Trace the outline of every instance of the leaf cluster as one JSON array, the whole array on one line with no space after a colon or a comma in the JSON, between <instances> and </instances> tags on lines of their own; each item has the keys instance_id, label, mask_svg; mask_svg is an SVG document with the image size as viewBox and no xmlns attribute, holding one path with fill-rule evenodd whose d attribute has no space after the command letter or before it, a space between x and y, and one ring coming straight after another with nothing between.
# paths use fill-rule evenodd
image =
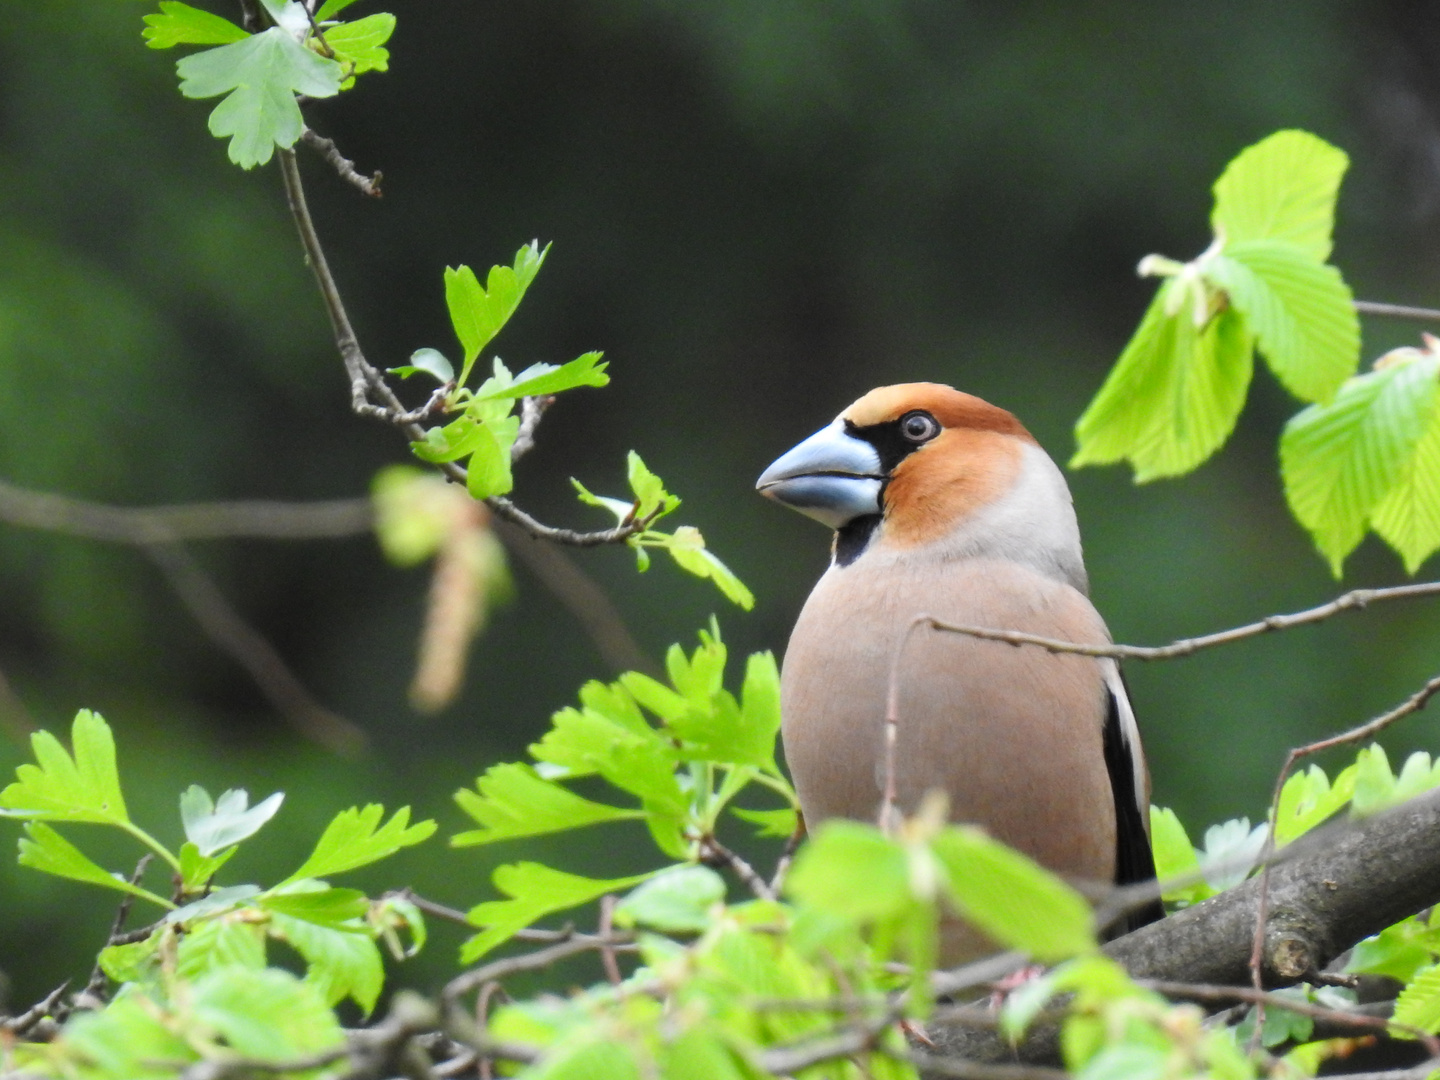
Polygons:
<instances>
[{"instance_id":1,"label":"leaf cluster","mask_svg":"<svg viewBox=\"0 0 1440 1080\"><path fill-rule=\"evenodd\" d=\"M145 17L144 39L151 49L165 49L180 45L215 46L182 58L176 65L182 95L197 99L224 96L209 117L209 131L218 138L229 138L229 159L246 169L268 162L276 148L289 149L300 139L305 126L296 97L329 98L351 87L359 74L388 69L388 51L385 47L396 26L395 16L381 12L348 23L332 19L352 0L329 0L311 17L299 0L259 0L271 25L253 35L227 19L176 0L161 0L158 12Z\"/></svg>"}]
</instances>

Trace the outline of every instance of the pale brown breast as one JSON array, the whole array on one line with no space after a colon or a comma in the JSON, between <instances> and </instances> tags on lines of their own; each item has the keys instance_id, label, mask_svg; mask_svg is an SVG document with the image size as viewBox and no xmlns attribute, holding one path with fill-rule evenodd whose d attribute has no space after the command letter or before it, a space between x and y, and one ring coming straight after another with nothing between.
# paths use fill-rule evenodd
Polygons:
<instances>
[{"instance_id":1,"label":"pale brown breast","mask_svg":"<svg viewBox=\"0 0 1440 1080\"><path fill-rule=\"evenodd\" d=\"M897 791L901 810L911 814L926 791L936 787L948 794L952 820L974 822L1061 874L1103 882L1113 880L1115 855L1114 802L1102 748L1106 695L1099 663L1094 659L919 629L911 638L900 671ZM864 557L846 568L832 567L818 583L801 613L785 655L782 676L782 734L786 757L810 827L833 815L875 821L882 790L883 723L890 665L896 641L914 617L922 612L950 622L1010 629L1081 642L1108 643L1108 632L1089 601L1073 588L1011 562L971 558L944 565L876 564Z\"/></svg>"}]
</instances>

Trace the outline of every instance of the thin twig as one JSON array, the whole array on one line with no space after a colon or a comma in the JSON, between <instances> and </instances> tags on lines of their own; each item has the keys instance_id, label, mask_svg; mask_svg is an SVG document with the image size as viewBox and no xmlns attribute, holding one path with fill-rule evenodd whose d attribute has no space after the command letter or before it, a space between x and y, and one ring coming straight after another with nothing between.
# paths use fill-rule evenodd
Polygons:
<instances>
[{"instance_id":1,"label":"thin twig","mask_svg":"<svg viewBox=\"0 0 1440 1080\"><path fill-rule=\"evenodd\" d=\"M915 631L927 623L935 628L942 628L940 623L927 613L911 619L893 650L887 690L886 711L884 720L883 781L882 797L877 824L888 835L896 823L897 750L899 719L899 672L904 653Z\"/></svg>"},{"instance_id":2,"label":"thin twig","mask_svg":"<svg viewBox=\"0 0 1440 1080\"><path fill-rule=\"evenodd\" d=\"M238 614L213 581L179 544L152 544L142 548L166 577L175 592L210 639L248 672L257 686L274 707L305 737L340 754L352 755L364 747L368 740L363 730L315 700L268 641Z\"/></svg>"},{"instance_id":3,"label":"thin twig","mask_svg":"<svg viewBox=\"0 0 1440 1080\"><path fill-rule=\"evenodd\" d=\"M1424 708L1431 698L1440 691L1440 675L1433 678L1398 706L1346 732L1290 750L1278 775L1272 794L1269 813L1269 828L1260 859L1262 866L1259 880L1255 931L1249 963L1253 988L1259 992L1263 986L1263 965L1266 923L1268 916L1270 871L1276 846L1279 801L1291 769L1302 758L1338 746L1361 741L1372 737L1390 725ZM1263 1023L1264 1001L1257 1004L1257 1032Z\"/></svg>"},{"instance_id":4,"label":"thin twig","mask_svg":"<svg viewBox=\"0 0 1440 1080\"><path fill-rule=\"evenodd\" d=\"M948 623L929 615L916 616L915 623L928 623L933 629L1016 645L1034 645L1052 652L1143 661L1160 660L1184 657L1207 648L1231 643L1273 632L1323 621L1343 612L1363 609L1372 603L1440 595L1440 581L1385 588L1353 590L1319 606L1294 613L1269 616L1256 622L1198 637L1178 640L1166 645L1152 647L1084 644L1003 629Z\"/></svg>"},{"instance_id":5,"label":"thin twig","mask_svg":"<svg viewBox=\"0 0 1440 1080\"><path fill-rule=\"evenodd\" d=\"M1392 1029L1413 1036L1424 1044L1431 1056L1440 1056L1440 1039L1416 1027L1396 1023L1388 1018L1335 1009L1253 988L1147 979L1138 979L1136 984L1171 998L1208 1003L1224 1003L1241 1002L1259 1006L1270 1006L1314 1019L1358 1029L1383 1032Z\"/></svg>"},{"instance_id":6,"label":"thin twig","mask_svg":"<svg viewBox=\"0 0 1440 1080\"><path fill-rule=\"evenodd\" d=\"M277 153L287 201L332 326L333 337L350 381L352 410L359 415L374 417L399 427L411 442L423 441L426 432L416 423L417 415L407 411L381 373L365 358L328 264L306 200L294 150L280 149ZM645 530L649 521L633 520L606 530L582 531L546 526L502 496L495 496L484 501L496 515L518 526L536 538L567 545L587 547L619 543ZM442 463L440 470L451 479L464 484L467 471L455 462ZM372 394L380 403L371 402Z\"/></svg>"},{"instance_id":7,"label":"thin twig","mask_svg":"<svg viewBox=\"0 0 1440 1080\"><path fill-rule=\"evenodd\" d=\"M722 843L713 834L702 838L700 844L703 861L728 867L751 893L761 900L775 900L775 894L765 880L745 859Z\"/></svg>"},{"instance_id":8,"label":"thin twig","mask_svg":"<svg viewBox=\"0 0 1440 1080\"><path fill-rule=\"evenodd\" d=\"M127 893L120 901L106 940L106 947L117 944L135 899L134 893ZM108 985L108 978L98 960L81 995L95 998L102 1002L105 1000L105 991ZM154 853L146 853L139 860L129 879L131 886L138 886L146 870L155 857Z\"/></svg>"},{"instance_id":9,"label":"thin twig","mask_svg":"<svg viewBox=\"0 0 1440 1080\"><path fill-rule=\"evenodd\" d=\"M779 858L769 884L769 888L772 894L779 896L788 871L800 844L806 835L806 827L802 816L797 810L797 826L792 835L788 838Z\"/></svg>"},{"instance_id":10,"label":"thin twig","mask_svg":"<svg viewBox=\"0 0 1440 1080\"><path fill-rule=\"evenodd\" d=\"M614 912L617 900L614 894L608 894L600 898L599 907L598 933L607 939L612 933ZM600 956L604 972L611 985L618 986L624 981L619 968L617 956L613 945L607 944L600 948Z\"/></svg>"},{"instance_id":11,"label":"thin twig","mask_svg":"<svg viewBox=\"0 0 1440 1080\"><path fill-rule=\"evenodd\" d=\"M488 982L497 981L514 974L546 968L561 960L585 952L633 945L633 937L628 934L612 934L605 937L597 935L580 935L539 950L495 961L457 976L446 985L443 994L445 1001L449 1003Z\"/></svg>"},{"instance_id":12,"label":"thin twig","mask_svg":"<svg viewBox=\"0 0 1440 1080\"><path fill-rule=\"evenodd\" d=\"M0 479L0 522L101 541L138 545L227 538L290 540L346 537L368 532L373 526L373 510L369 499L361 498L307 502L239 501L144 507L124 507L22 488Z\"/></svg>"},{"instance_id":13,"label":"thin twig","mask_svg":"<svg viewBox=\"0 0 1440 1080\"><path fill-rule=\"evenodd\" d=\"M1428 308L1360 300L1352 300L1353 306L1358 313L1424 321L1440 321L1440 309Z\"/></svg>"},{"instance_id":14,"label":"thin twig","mask_svg":"<svg viewBox=\"0 0 1440 1080\"><path fill-rule=\"evenodd\" d=\"M533 448L535 440L535 432L544 414L555 401L555 395L541 395L523 398L521 402L521 421L516 438L511 448L511 458L512 464L518 461Z\"/></svg>"},{"instance_id":15,"label":"thin twig","mask_svg":"<svg viewBox=\"0 0 1440 1080\"><path fill-rule=\"evenodd\" d=\"M52 1015L69 985L68 979L25 1012L17 1016L0 1021L0 1031L19 1037L24 1037L39 1023L46 1017Z\"/></svg>"}]
</instances>

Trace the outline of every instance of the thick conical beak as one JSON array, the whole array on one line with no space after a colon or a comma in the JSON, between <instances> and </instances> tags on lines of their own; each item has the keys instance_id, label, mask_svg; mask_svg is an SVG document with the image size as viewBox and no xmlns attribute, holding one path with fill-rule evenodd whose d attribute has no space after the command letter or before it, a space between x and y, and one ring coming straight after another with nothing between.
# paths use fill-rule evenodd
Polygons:
<instances>
[{"instance_id":1,"label":"thick conical beak","mask_svg":"<svg viewBox=\"0 0 1440 1080\"><path fill-rule=\"evenodd\" d=\"M847 433L843 420L838 419L784 454L767 468L757 481L757 491L834 529L839 529L857 517L881 513L880 496L884 480L878 453L869 442Z\"/></svg>"}]
</instances>

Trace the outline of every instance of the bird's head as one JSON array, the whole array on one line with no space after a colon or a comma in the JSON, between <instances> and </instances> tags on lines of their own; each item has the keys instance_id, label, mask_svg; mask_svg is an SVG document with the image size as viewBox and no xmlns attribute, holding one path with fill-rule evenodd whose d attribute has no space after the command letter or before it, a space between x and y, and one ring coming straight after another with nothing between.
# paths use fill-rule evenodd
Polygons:
<instances>
[{"instance_id":1,"label":"bird's head","mask_svg":"<svg viewBox=\"0 0 1440 1080\"><path fill-rule=\"evenodd\" d=\"M1048 569L1064 563L1065 578L1083 581L1077 529L1067 487L1054 464L1015 416L974 396L938 383L915 383L876 388L852 404L831 423L778 458L756 481L759 492L837 530L836 557L842 565L876 544L892 549L942 549L950 555L984 553L989 546L1001 545L1012 558L1037 546Z\"/></svg>"}]
</instances>

